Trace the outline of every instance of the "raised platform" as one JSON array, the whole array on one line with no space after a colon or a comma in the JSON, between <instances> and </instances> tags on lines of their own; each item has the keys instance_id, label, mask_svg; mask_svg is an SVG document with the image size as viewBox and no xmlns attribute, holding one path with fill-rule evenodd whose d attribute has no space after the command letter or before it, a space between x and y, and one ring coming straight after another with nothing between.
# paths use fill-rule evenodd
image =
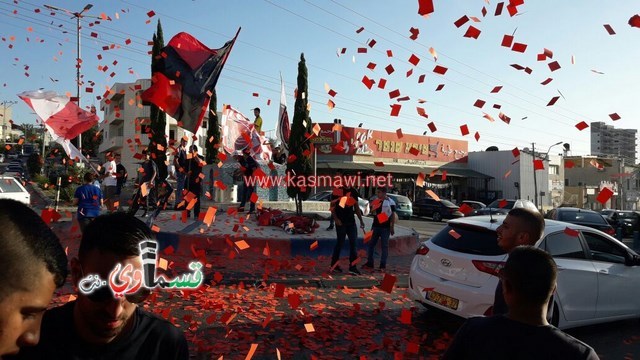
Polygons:
<instances>
[{"instance_id":1,"label":"raised platform","mask_svg":"<svg viewBox=\"0 0 640 360\"><path fill-rule=\"evenodd\" d=\"M326 230L329 220L318 220L320 226L311 234L288 234L281 228L273 226L259 226L255 215L239 214L228 214L225 209L220 208L210 226L202 222L191 219L182 220L182 212L174 211L166 211L161 213L154 223L153 230L157 232L161 250L171 246L175 255L196 256L199 249L203 249L209 252L222 252L226 253L233 251L244 256L251 255L261 256L267 251L273 256L288 258L299 256L316 258L322 256L331 256L336 242L336 230ZM395 226L395 235L390 238L389 245L389 255L406 255L415 252L419 244L419 235L411 229L400 226ZM364 232L358 230L357 249L365 249L369 246L364 243ZM374 219L370 217L364 217L365 227L369 231ZM348 243L343 248L342 256L348 256Z\"/></svg>"}]
</instances>

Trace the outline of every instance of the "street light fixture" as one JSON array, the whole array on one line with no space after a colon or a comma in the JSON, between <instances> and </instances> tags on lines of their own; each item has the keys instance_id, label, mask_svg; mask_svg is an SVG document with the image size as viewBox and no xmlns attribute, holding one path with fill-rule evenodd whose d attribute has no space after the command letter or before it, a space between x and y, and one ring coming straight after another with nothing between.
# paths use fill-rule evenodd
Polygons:
<instances>
[{"instance_id":1,"label":"street light fixture","mask_svg":"<svg viewBox=\"0 0 640 360\"><path fill-rule=\"evenodd\" d=\"M43 6L54 11L61 11L71 15L72 19L75 18L77 23L76 36L77 34L77 62L76 66L77 72L76 71L77 93L77 103L78 107L81 107L80 100L80 88L81 84L80 80L81 59L80 37L81 25L81 19L86 18L103 19L96 16L87 15L83 14L94 6L91 4L87 4L82 11L78 12L74 12L66 9L48 5ZM82 151L82 134L78 134L78 148Z\"/></svg>"},{"instance_id":2,"label":"street light fixture","mask_svg":"<svg viewBox=\"0 0 640 360\"><path fill-rule=\"evenodd\" d=\"M534 169L533 173L534 177L534 194L535 205L539 210L538 203L538 197L537 178L537 174L535 168ZM552 148L563 143L564 142L560 141L550 146L545 154L545 156L542 161L548 160L548 156L551 149ZM535 156L535 143L532 143L532 154L535 161L536 154Z\"/></svg>"}]
</instances>

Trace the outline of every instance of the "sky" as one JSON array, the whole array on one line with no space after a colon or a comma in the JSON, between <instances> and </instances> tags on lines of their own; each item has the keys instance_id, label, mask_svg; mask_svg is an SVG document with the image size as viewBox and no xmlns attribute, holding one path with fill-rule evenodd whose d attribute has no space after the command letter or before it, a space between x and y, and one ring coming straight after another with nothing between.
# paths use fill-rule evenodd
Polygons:
<instances>
[{"instance_id":1,"label":"sky","mask_svg":"<svg viewBox=\"0 0 640 360\"><path fill-rule=\"evenodd\" d=\"M418 1L339 0L146 1L96 1L87 15L111 17L112 21L84 18L82 36L83 107L100 104L97 98L116 82L128 82L150 77L150 41L160 19L166 43L178 32L188 32L211 48L219 48L242 28L216 87L219 105L229 104L253 119L251 108L261 107L265 130L275 129L280 94L280 73L284 79L291 119L298 60L303 52L308 70L310 113L313 122L331 122L337 117L346 125L395 132L398 128L407 134L422 134L468 141L470 152L496 145L501 151L534 146L543 151L559 141L570 143L573 156L590 154L590 128L580 131L574 126L581 122L603 121L620 128L637 128L640 111L637 101L640 90L640 46L640 29L628 25L629 18L640 12L636 1L525 1L512 18L505 9L500 16L495 16L497 1L467 0L433 0L435 10L428 18L418 15ZM43 4L79 11L87 3L67 0L27 1L0 0L0 101L19 100L16 93L42 88L75 95L75 21L63 13L52 14ZM35 123L35 116L23 101L12 106L14 123ZM514 42L528 45L523 53L501 46L504 35L514 35ZM478 39L463 37L470 25L481 31ZM553 51L553 59L537 61L544 48ZM478 18L458 27L453 24L464 15ZM390 92L397 89L407 101L390 100ZM390 116L392 103L401 105L399 117ZM376 81L370 90L362 82L364 75ZM437 64L448 69L443 76L432 71ZM511 67L512 63L531 68L531 74ZM511 119L509 125L497 117L501 111ZM548 64L556 60L561 67L552 72ZM419 116L416 107L424 108L429 119ZM466 125L471 133L462 137L460 126ZM420 60L415 67L408 60L413 54ZM411 28L420 30L415 40L411 39ZM384 90L378 87L381 77L387 81ZM389 75L385 69L390 63L396 71ZM608 114L616 113L622 118L614 122ZM478 99L487 102L482 108L474 106ZM616 35L609 35L604 25L610 25ZM556 95L560 97L554 105L546 106ZM435 123L435 133L428 129L429 122ZM326 103L331 99L336 105L331 110ZM503 86L498 93L490 93L496 86ZM548 85L540 85L548 77L553 79ZM429 51L432 47L437 55L437 62ZM326 88L338 93L331 98ZM358 53L358 48L367 48L367 53ZM560 145L551 152L562 152ZM104 52L103 46L115 46Z\"/></svg>"}]
</instances>

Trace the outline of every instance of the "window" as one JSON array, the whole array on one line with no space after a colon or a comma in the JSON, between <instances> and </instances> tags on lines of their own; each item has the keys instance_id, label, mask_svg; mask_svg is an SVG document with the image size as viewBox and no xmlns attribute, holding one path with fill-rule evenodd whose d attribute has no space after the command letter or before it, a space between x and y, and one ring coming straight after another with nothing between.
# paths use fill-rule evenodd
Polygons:
<instances>
[{"instance_id":1,"label":"window","mask_svg":"<svg viewBox=\"0 0 640 360\"><path fill-rule=\"evenodd\" d=\"M550 165L549 168L549 174L552 175L558 175L559 173L559 166L557 165Z\"/></svg>"},{"instance_id":2,"label":"window","mask_svg":"<svg viewBox=\"0 0 640 360\"><path fill-rule=\"evenodd\" d=\"M625 258L626 252L620 247L611 241L596 234L588 232L582 232L589 248L589 251L593 260L596 261L625 264Z\"/></svg>"},{"instance_id":3,"label":"window","mask_svg":"<svg viewBox=\"0 0 640 360\"><path fill-rule=\"evenodd\" d=\"M545 242L545 248L553 257L577 259L586 259L583 247L579 237L570 236L562 232L547 235Z\"/></svg>"},{"instance_id":4,"label":"window","mask_svg":"<svg viewBox=\"0 0 640 360\"><path fill-rule=\"evenodd\" d=\"M602 215L594 212L580 211L568 211L559 210L558 213L558 220L568 222L586 222L598 224L607 224L605 220Z\"/></svg>"},{"instance_id":5,"label":"window","mask_svg":"<svg viewBox=\"0 0 640 360\"><path fill-rule=\"evenodd\" d=\"M480 227L471 226L462 224L452 224L447 226L432 237L430 241L439 246L454 251L469 254L492 256L505 254L504 250L499 247L497 243L497 235L495 231ZM453 237L449 232L454 229L460 236L459 238Z\"/></svg>"},{"instance_id":6,"label":"window","mask_svg":"<svg viewBox=\"0 0 640 360\"><path fill-rule=\"evenodd\" d=\"M0 180L0 193L10 193L23 192L22 188L20 186L15 179L9 178L11 179L4 179Z\"/></svg>"},{"instance_id":7,"label":"window","mask_svg":"<svg viewBox=\"0 0 640 360\"><path fill-rule=\"evenodd\" d=\"M174 140L175 142L176 138L176 130L170 130L169 138L170 140Z\"/></svg>"},{"instance_id":8,"label":"window","mask_svg":"<svg viewBox=\"0 0 640 360\"><path fill-rule=\"evenodd\" d=\"M569 183L569 179L565 179L565 186L570 186Z\"/></svg>"}]
</instances>

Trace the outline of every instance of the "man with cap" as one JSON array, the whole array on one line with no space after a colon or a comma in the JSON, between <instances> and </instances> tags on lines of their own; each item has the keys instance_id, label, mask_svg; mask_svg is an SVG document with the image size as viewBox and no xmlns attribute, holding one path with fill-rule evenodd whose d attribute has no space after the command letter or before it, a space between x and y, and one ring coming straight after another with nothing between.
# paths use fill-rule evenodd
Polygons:
<instances>
[{"instance_id":1,"label":"man with cap","mask_svg":"<svg viewBox=\"0 0 640 360\"><path fill-rule=\"evenodd\" d=\"M286 163L287 158L286 154L282 151L282 149L280 145L279 145L274 148L274 151L272 157L272 161L281 165Z\"/></svg>"},{"instance_id":2,"label":"man with cap","mask_svg":"<svg viewBox=\"0 0 640 360\"><path fill-rule=\"evenodd\" d=\"M257 107L253 109L254 113L254 115L256 118L254 121L254 125L257 132L260 136L262 129L261 131L263 121L260 115L260 108Z\"/></svg>"}]
</instances>

